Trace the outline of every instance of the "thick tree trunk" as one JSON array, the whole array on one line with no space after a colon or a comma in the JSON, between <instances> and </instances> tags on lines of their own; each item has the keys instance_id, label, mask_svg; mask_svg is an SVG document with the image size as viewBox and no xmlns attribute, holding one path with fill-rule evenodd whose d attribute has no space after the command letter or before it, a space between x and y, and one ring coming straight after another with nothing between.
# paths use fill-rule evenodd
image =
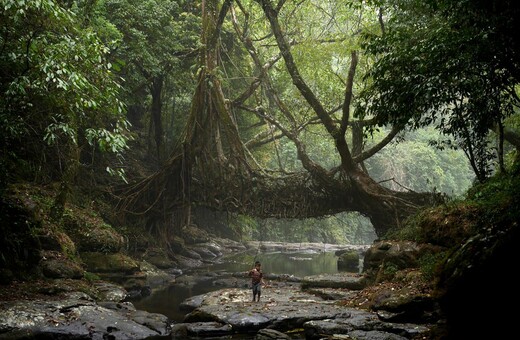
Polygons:
<instances>
[{"instance_id":1,"label":"thick tree trunk","mask_svg":"<svg viewBox=\"0 0 520 340\"><path fill-rule=\"evenodd\" d=\"M53 206L51 208L51 217L57 221L61 219L65 210L65 206L69 198L70 193L72 189L74 182L78 172L79 167L80 151L77 145L71 141L67 148L68 150L65 161L66 165L65 171L62 177L59 189L57 194L54 200Z\"/></svg>"},{"instance_id":2,"label":"thick tree trunk","mask_svg":"<svg viewBox=\"0 0 520 340\"><path fill-rule=\"evenodd\" d=\"M182 146L168 162L163 170L154 177L129 191L128 196L133 198L136 191L157 190L158 194L151 202L147 196L140 205L149 210L158 202L165 204L158 212L183 210L176 215L189 216L189 207L191 203L216 209L262 217L299 218L318 217L349 211L357 211L370 218L378 235L382 235L389 229L400 225L402 221L433 197L429 194L394 192L378 184L365 172L360 170L358 164L387 144L400 131L399 127L394 127L389 135L372 149L363 152L357 140L354 144L359 146L352 155L346 139L347 128L353 124L349 122L353 83L357 62L357 54L353 52L346 86L341 123L334 121L309 86L305 83L291 54L290 46L285 39L276 16L283 1L274 9L271 1L256 0L261 4L273 30L280 52L294 84L328 132L341 158L341 166L335 169L327 170L308 156L304 143L300 141L294 118L269 84L265 68L260 70L260 78L265 77L265 87L271 100L280 110L291 127L286 127L261 108L249 110L274 126L295 144L298 156L306 172L286 174L280 177L272 176L261 169L252 172L244 157L245 149L239 137L236 125L230 113L216 72L218 63L218 35L227 10L231 2L225 0L220 8L219 1L202 1L202 31L201 63L198 84L194 95ZM255 81L234 103L241 104L259 85ZM250 52L257 66L261 65L252 48ZM189 223L189 220L177 218L177 222ZM230 160L223 165L223 155ZM253 47L245 38L246 46ZM356 130L357 138L361 130Z\"/></svg>"},{"instance_id":3,"label":"thick tree trunk","mask_svg":"<svg viewBox=\"0 0 520 340\"><path fill-rule=\"evenodd\" d=\"M162 117L162 100L161 96L163 87L164 80L163 76L160 75L153 78L152 83L150 87L150 91L152 98L151 114L154 127L154 134L155 144L157 155L158 160L160 161L164 159L164 155L165 153L163 139L164 137Z\"/></svg>"},{"instance_id":4,"label":"thick tree trunk","mask_svg":"<svg viewBox=\"0 0 520 340\"><path fill-rule=\"evenodd\" d=\"M334 141L337 150L340 156L342 171L348 184L344 189L351 192L345 196L348 200L344 206L350 206L349 210L356 210L370 217L379 236L391 227L398 227L406 217L415 212L418 206L407 199L409 195L403 195L385 188L378 184L366 173L360 170L350 151L345 135L349 122L353 83L357 61L357 52L351 52L351 61L342 108L342 117L340 126L338 127L301 75L291 53L290 46L284 35L278 19L279 8L274 8L270 0L257 0L261 5L266 16L270 23L272 30L288 71L294 84L300 93L314 111ZM309 172L322 175L317 179L326 180L322 183L331 181L323 171L317 171L319 167L306 155L303 147L297 145L299 159ZM388 141L395 136L397 128L394 128ZM363 157L359 153L358 158Z\"/></svg>"}]
</instances>

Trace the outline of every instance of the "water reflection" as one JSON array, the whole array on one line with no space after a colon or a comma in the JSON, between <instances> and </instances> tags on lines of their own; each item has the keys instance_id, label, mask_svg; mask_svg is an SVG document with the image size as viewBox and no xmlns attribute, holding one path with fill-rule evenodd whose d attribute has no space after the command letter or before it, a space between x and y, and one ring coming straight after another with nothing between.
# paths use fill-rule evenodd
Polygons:
<instances>
[{"instance_id":1,"label":"water reflection","mask_svg":"<svg viewBox=\"0 0 520 340\"><path fill-rule=\"evenodd\" d=\"M236 272L247 271L253 267L256 260L262 262L262 269L264 273L275 274L287 274L301 277L311 275L326 274L337 273L337 256L330 252L304 253L283 253L277 252L277 253L241 254L239 254L226 258L224 263L208 266L205 270L212 271L223 271Z\"/></svg>"},{"instance_id":2,"label":"water reflection","mask_svg":"<svg viewBox=\"0 0 520 340\"><path fill-rule=\"evenodd\" d=\"M152 295L136 301L132 301L135 307L140 310L144 310L149 312L162 314L168 317L175 322L182 322L187 312L179 308L179 305L186 299L198 295L210 292L223 287L216 287L206 282L201 282L192 286L188 286L180 284L174 284L163 289L155 291Z\"/></svg>"}]
</instances>

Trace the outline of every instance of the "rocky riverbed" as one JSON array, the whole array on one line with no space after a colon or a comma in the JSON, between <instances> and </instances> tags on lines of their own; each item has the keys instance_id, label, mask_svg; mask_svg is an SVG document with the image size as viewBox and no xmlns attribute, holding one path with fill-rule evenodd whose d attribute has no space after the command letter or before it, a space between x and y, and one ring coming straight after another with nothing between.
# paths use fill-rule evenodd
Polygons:
<instances>
[{"instance_id":1,"label":"rocky riverbed","mask_svg":"<svg viewBox=\"0 0 520 340\"><path fill-rule=\"evenodd\" d=\"M269 286L263 288L262 300L259 304L251 302L251 293L244 273L214 273L210 276L196 278L182 274L181 270L162 270L149 263L142 263L138 280L156 284L160 281L164 284L188 284L194 280L203 280L209 285L216 286L214 291L188 299L181 304L187 314L183 321L174 323L164 315L137 310L128 299L130 292L120 285L103 281L87 282L83 280L51 280L29 283L14 283L9 287L2 286L0 308L0 339L38 338L53 339L122 339L167 338L184 339L229 337L240 333L242 338L271 339L305 338L310 339L338 339L348 337L358 339L425 339L432 324L437 321L435 304L428 291L410 288L416 286L412 281L417 276L410 272L405 273L400 283L382 285L380 290L373 285L365 289L369 281L366 276L353 273L318 275L299 278L288 275L266 275ZM266 250L282 251L296 247L301 251L303 246L271 244ZM326 251L337 251L348 250L353 247L330 247ZM311 244L308 251L318 251Z\"/></svg>"},{"instance_id":2,"label":"rocky riverbed","mask_svg":"<svg viewBox=\"0 0 520 340\"><path fill-rule=\"evenodd\" d=\"M221 336L236 333L256 334L262 330L267 330L278 339L300 338L313 339L332 338L336 336L353 334L355 339L402 339L419 338L428 332L429 326L400 322L390 322L382 320L377 313L346 306L340 302L356 294L351 289L341 288L342 282L350 283L357 278L353 278L346 280L337 275L332 278L307 277L305 281L318 283L336 281L337 288L315 288L310 291L305 291L294 285L289 286L273 282L273 286L264 288L261 302L251 302L251 294L249 290L236 288L223 289L189 299L184 305L186 309L193 309L186 317L184 322L173 326L172 335L180 337ZM360 276L356 280L363 280Z\"/></svg>"}]
</instances>

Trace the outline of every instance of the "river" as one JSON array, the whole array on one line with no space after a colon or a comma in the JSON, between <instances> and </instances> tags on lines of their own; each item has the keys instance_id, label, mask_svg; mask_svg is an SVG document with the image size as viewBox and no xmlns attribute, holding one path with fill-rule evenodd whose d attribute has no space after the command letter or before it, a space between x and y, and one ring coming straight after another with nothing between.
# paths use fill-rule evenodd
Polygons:
<instances>
[{"instance_id":1,"label":"river","mask_svg":"<svg viewBox=\"0 0 520 340\"><path fill-rule=\"evenodd\" d=\"M185 299L212 291L225 288L221 285L214 285L210 279L225 277L225 273L246 272L253 267L255 261L259 260L262 264L262 270L266 276L270 274L285 274L300 277L312 275L337 273L337 256L332 252L325 252L307 251L305 252L293 252L287 253L279 252L252 254L242 253L225 257L222 262L201 267L187 273L189 275L206 277L206 280L198 281L194 284L176 283L162 289L156 290L149 296L138 300L132 301L137 309L158 313L165 315L175 322L182 322L186 312L178 307Z\"/></svg>"}]
</instances>

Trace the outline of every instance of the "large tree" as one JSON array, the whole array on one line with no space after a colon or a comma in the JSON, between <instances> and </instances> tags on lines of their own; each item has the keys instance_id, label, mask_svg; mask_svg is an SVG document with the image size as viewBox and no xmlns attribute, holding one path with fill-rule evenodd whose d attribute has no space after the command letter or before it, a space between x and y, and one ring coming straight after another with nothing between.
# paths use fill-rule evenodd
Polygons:
<instances>
[{"instance_id":1,"label":"large tree","mask_svg":"<svg viewBox=\"0 0 520 340\"><path fill-rule=\"evenodd\" d=\"M112 58L118 67L119 74L125 79L124 87L128 106L129 118L136 128L149 127L148 136L152 142L151 152L160 163L167 158L169 149L165 142L172 137L166 130L167 122L173 120L174 106L169 113L164 111L166 104L181 96L185 87L191 90L189 65L182 64L187 60L192 61L197 54L198 34L200 27L200 19L196 15L199 10L195 3L170 0L165 1L149 0L108 0L99 3L97 7L97 21L102 18L117 29L117 33L107 34L106 39L116 40L112 50Z\"/></svg>"},{"instance_id":2,"label":"large tree","mask_svg":"<svg viewBox=\"0 0 520 340\"><path fill-rule=\"evenodd\" d=\"M15 164L19 169L1 169L11 176L15 174L45 182L60 181L61 185L53 209L55 217L60 217L81 164L91 164L96 150L118 153L125 149L127 138L125 134L127 126L122 103L118 96L120 87L107 59L108 48L103 44L93 30L83 27L73 11L62 7L54 0L30 1L20 1L2 0L0 7L0 127L2 142L1 167Z\"/></svg>"},{"instance_id":3,"label":"large tree","mask_svg":"<svg viewBox=\"0 0 520 340\"><path fill-rule=\"evenodd\" d=\"M489 144L489 136L492 131L497 132L500 140L498 150L499 168L503 171L503 140L504 136L519 147L514 131L504 132L504 120L515 113L520 103L517 87L520 81L519 67L520 63L518 32L520 28L520 7L516 1L475 1L471 0L449 1L442 0L420 1L376 1L387 18L383 32L369 37L367 49L378 58L366 78L368 86L361 95L360 115L374 114L379 123L406 124L413 128L434 124L446 137L448 142L455 141L454 145L464 150L478 179L483 182L493 170L492 163L498 154Z\"/></svg>"},{"instance_id":4,"label":"large tree","mask_svg":"<svg viewBox=\"0 0 520 340\"><path fill-rule=\"evenodd\" d=\"M353 120L351 110L359 57L355 37L364 26L362 7L350 9L332 1L323 6L313 3L286 4L282 1L275 5L269 1L248 2L226 1L222 3L202 1L202 44L198 84L182 145L174 155L164 170L130 189L124 207L131 203L151 211L155 202L159 211L182 206L182 202L199 204L230 211L238 211L263 217L306 217L321 216L342 211L358 211L370 217L379 234L399 224L419 206L426 203L431 195L390 190L378 184L363 170L361 163L386 145L402 129L401 125L394 126L385 138L368 150L362 149L362 129L374 121ZM262 128L257 139L249 144L257 145L282 138L292 142L304 171L289 173L279 170L274 174L263 168L241 137L236 118L252 114L256 120L254 126ZM244 51L249 54L255 73L244 86L243 92L235 93L223 87L222 74L221 36L225 29L226 20L230 19ZM332 144L339 161L338 166L328 167L321 165L309 154L303 136L311 131L321 131ZM319 44L324 47L333 42L346 42L335 46L336 50L329 50L323 73L313 72L311 66L302 71L302 58L296 58L293 51L312 53L312 46ZM335 89L327 96L322 97L320 80L311 77L328 74L335 78L327 83ZM309 34L301 24L301 18L312 12L321 14ZM156 188L162 188L155 198L148 193ZM327 25L332 25L333 36L326 35ZM351 144L348 131L354 131L356 136ZM342 18L334 14L337 9L342 9ZM339 23L339 19L349 20L348 25ZM336 102L323 104L325 99ZM298 47L306 46L307 50Z\"/></svg>"}]
</instances>

